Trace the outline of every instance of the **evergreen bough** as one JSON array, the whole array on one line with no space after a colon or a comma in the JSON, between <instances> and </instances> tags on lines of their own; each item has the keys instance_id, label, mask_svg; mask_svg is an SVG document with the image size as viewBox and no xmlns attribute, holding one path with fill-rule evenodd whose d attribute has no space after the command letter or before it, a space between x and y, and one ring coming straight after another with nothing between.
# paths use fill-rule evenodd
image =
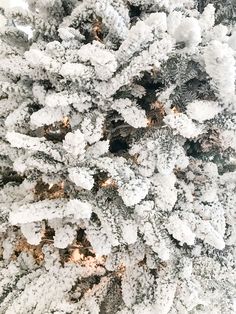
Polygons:
<instances>
[{"instance_id":1,"label":"evergreen bough","mask_svg":"<svg viewBox=\"0 0 236 314\"><path fill-rule=\"evenodd\" d=\"M28 0L28 8L1 9L0 48L0 130L1 134L0 217L0 314L7 314L100 314L172 314L221 313L232 314L236 312L235 282L236 276L236 134L235 59L236 53L235 2L226 0ZM25 34L23 26L31 27L32 36Z\"/></svg>"}]
</instances>

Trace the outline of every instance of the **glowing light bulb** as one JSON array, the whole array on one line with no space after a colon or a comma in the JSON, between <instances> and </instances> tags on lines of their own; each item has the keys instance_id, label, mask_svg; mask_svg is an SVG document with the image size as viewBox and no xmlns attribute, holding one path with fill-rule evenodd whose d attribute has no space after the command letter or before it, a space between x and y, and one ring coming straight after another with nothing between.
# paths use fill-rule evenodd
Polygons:
<instances>
[{"instance_id":1,"label":"glowing light bulb","mask_svg":"<svg viewBox=\"0 0 236 314\"><path fill-rule=\"evenodd\" d=\"M71 261L75 262L75 263L83 260L84 258L84 254L80 253L79 249L75 249L72 253L71 257L70 258Z\"/></svg>"},{"instance_id":2,"label":"glowing light bulb","mask_svg":"<svg viewBox=\"0 0 236 314\"><path fill-rule=\"evenodd\" d=\"M175 106L170 110L175 114L181 113L180 112L176 106Z\"/></svg>"},{"instance_id":3,"label":"glowing light bulb","mask_svg":"<svg viewBox=\"0 0 236 314\"><path fill-rule=\"evenodd\" d=\"M64 117L62 121L63 121L63 125L64 127L68 127L69 123L69 118L68 117Z\"/></svg>"},{"instance_id":4,"label":"glowing light bulb","mask_svg":"<svg viewBox=\"0 0 236 314\"><path fill-rule=\"evenodd\" d=\"M105 187L116 186L116 182L111 178L109 178L100 185L103 187Z\"/></svg>"}]
</instances>

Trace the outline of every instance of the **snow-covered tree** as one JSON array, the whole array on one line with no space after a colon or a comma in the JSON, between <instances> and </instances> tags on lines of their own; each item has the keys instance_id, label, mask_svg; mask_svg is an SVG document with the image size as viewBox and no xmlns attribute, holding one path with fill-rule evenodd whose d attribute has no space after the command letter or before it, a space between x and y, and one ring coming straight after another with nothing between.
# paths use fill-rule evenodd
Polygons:
<instances>
[{"instance_id":1,"label":"snow-covered tree","mask_svg":"<svg viewBox=\"0 0 236 314\"><path fill-rule=\"evenodd\" d=\"M0 168L0 314L142 314L207 314L236 313L236 99L235 90L236 68L236 6L233 0L28 0L28 7L0 8ZM32 36L25 33L30 28Z\"/></svg>"}]
</instances>

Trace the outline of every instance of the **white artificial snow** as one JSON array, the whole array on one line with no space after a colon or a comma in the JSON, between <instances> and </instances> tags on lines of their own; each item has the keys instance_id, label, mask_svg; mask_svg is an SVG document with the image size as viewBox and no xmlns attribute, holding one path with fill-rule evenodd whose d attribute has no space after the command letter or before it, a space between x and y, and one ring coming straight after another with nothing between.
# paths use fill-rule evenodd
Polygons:
<instances>
[{"instance_id":1,"label":"white artificial snow","mask_svg":"<svg viewBox=\"0 0 236 314\"><path fill-rule=\"evenodd\" d=\"M6 137L7 141L9 141L12 147L21 148L27 149L27 150L35 152L43 152L49 155L58 161L62 161L63 157L58 150L58 147L49 142L44 138L33 137L26 135L13 131L11 132L7 132Z\"/></svg>"},{"instance_id":2,"label":"white artificial snow","mask_svg":"<svg viewBox=\"0 0 236 314\"><path fill-rule=\"evenodd\" d=\"M122 227L122 234L125 241L129 244L135 243L137 240L137 225L131 222L130 223L126 222L125 223Z\"/></svg>"},{"instance_id":3,"label":"white artificial snow","mask_svg":"<svg viewBox=\"0 0 236 314\"><path fill-rule=\"evenodd\" d=\"M60 27L58 30L59 35L61 39L65 41L69 41L75 39L75 38L79 38L83 39L84 38L80 33L79 31L74 29L75 28L69 27Z\"/></svg>"},{"instance_id":4,"label":"white artificial snow","mask_svg":"<svg viewBox=\"0 0 236 314\"><path fill-rule=\"evenodd\" d=\"M236 35L231 10L218 0L217 5L206 1L178 0L101 0L74 1L48 0L28 0L30 6L25 10L8 8L0 18L0 56L0 169L0 192L1 230L0 253L3 258L0 264L0 313L12 314L45 313L97 314L101 312L123 314L158 314L235 313L234 303L236 270L235 263L236 172L235 81ZM34 30L31 41L20 29L17 25ZM60 136L50 139L50 128ZM51 236L50 228L56 233Z\"/></svg>"},{"instance_id":5,"label":"white artificial snow","mask_svg":"<svg viewBox=\"0 0 236 314\"><path fill-rule=\"evenodd\" d=\"M187 280L191 278L193 269L193 263L191 259L189 258L184 258L183 261L184 266L181 273L182 278L187 279Z\"/></svg>"},{"instance_id":6,"label":"white artificial snow","mask_svg":"<svg viewBox=\"0 0 236 314\"><path fill-rule=\"evenodd\" d=\"M129 60L132 56L135 51L139 50L147 45L147 43L153 40L153 35L151 31L151 28L143 21L138 21L130 30L127 37L126 38L122 43L117 53L117 57L118 61L123 63L125 61Z\"/></svg>"},{"instance_id":7,"label":"white artificial snow","mask_svg":"<svg viewBox=\"0 0 236 314\"><path fill-rule=\"evenodd\" d=\"M69 168L68 171L70 180L80 187L87 190L91 190L94 184L94 180L92 175L90 173L89 169L83 168L79 168L73 167L75 168Z\"/></svg>"},{"instance_id":8,"label":"white artificial snow","mask_svg":"<svg viewBox=\"0 0 236 314\"><path fill-rule=\"evenodd\" d=\"M72 213L75 219L89 219L92 213L92 208L90 204L86 202L83 202L77 199L72 199L74 200L70 200L67 205L67 210Z\"/></svg>"},{"instance_id":9,"label":"white artificial snow","mask_svg":"<svg viewBox=\"0 0 236 314\"><path fill-rule=\"evenodd\" d=\"M156 174L150 179L152 183L152 188L155 193L155 202L157 207L165 211L171 211L174 205L177 200L177 191L175 187L176 179L175 175L174 174L166 175ZM166 198L167 193L168 194L168 198Z\"/></svg>"},{"instance_id":10,"label":"white artificial snow","mask_svg":"<svg viewBox=\"0 0 236 314\"><path fill-rule=\"evenodd\" d=\"M55 108L45 107L35 112L31 115L30 119L32 126L37 127L39 127L45 125L49 125L61 120L69 114L69 108L65 108L59 107Z\"/></svg>"},{"instance_id":11,"label":"white artificial snow","mask_svg":"<svg viewBox=\"0 0 236 314\"><path fill-rule=\"evenodd\" d=\"M174 35L176 30L180 24L183 18L182 13L180 11L176 11L174 10L168 15L167 22L167 29L169 34Z\"/></svg>"},{"instance_id":12,"label":"white artificial snow","mask_svg":"<svg viewBox=\"0 0 236 314\"><path fill-rule=\"evenodd\" d=\"M119 11L115 9L115 8L111 3L110 1L106 1L106 0L101 2L95 1L94 0L92 1L94 10L95 10L96 14L102 18L105 25L110 29L111 29L115 37L117 37L121 39L123 39L127 36L128 30L127 23L127 19L126 15L122 16Z\"/></svg>"},{"instance_id":13,"label":"white artificial snow","mask_svg":"<svg viewBox=\"0 0 236 314\"><path fill-rule=\"evenodd\" d=\"M198 20L192 17L186 17L180 22L179 26L175 29L174 36L177 42L184 42L188 47L197 46L201 41L201 29Z\"/></svg>"},{"instance_id":14,"label":"white artificial snow","mask_svg":"<svg viewBox=\"0 0 236 314\"><path fill-rule=\"evenodd\" d=\"M69 95L69 100L72 104L75 109L79 112L83 112L88 110L92 105L92 98L89 94L81 92L82 93L77 94L77 93Z\"/></svg>"},{"instance_id":15,"label":"white artificial snow","mask_svg":"<svg viewBox=\"0 0 236 314\"><path fill-rule=\"evenodd\" d=\"M56 200L58 201L46 200L48 201L43 201L35 203L33 203L27 206L27 207L23 205L21 206L16 210L11 212L9 216L9 220L12 225L30 223L40 221L44 219L48 219L61 218L63 217L63 209L65 204L63 202Z\"/></svg>"},{"instance_id":16,"label":"white artificial snow","mask_svg":"<svg viewBox=\"0 0 236 314\"><path fill-rule=\"evenodd\" d=\"M136 205L135 207L135 211L140 217L144 217L148 215L150 214L148 213L151 213L154 208L154 202L152 201L144 201L141 203Z\"/></svg>"},{"instance_id":17,"label":"white artificial snow","mask_svg":"<svg viewBox=\"0 0 236 314\"><path fill-rule=\"evenodd\" d=\"M121 186L118 190L118 191L124 202L126 206L132 206L139 203L141 200L145 198L145 197L148 193L149 186L149 182L147 180L137 179L132 179L134 180L130 180L129 183L126 183Z\"/></svg>"},{"instance_id":18,"label":"white artificial snow","mask_svg":"<svg viewBox=\"0 0 236 314\"><path fill-rule=\"evenodd\" d=\"M5 7L5 8L18 6L19 7L26 9L28 8L28 5L26 1L24 0L1 0L1 6Z\"/></svg>"},{"instance_id":19,"label":"white artificial snow","mask_svg":"<svg viewBox=\"0 0 236 314\"><path fill-rule=\"evenodd\" d=\"M153 314L156 313L168 314L173 304L174 299L177 288L177 286L176 282L172 281L173 282L165 282L164 279L162 283L161 279L158 283L158 288L156 292L155 292L157 296L157 301L154 303L153 308Z\"/></svg>"},{"instance_id":20,"label":"white artificial snow","mask_svg":"<svg viewBox=\"0 0 236 314\"><path fill-rule=\"evenodd\" d=\"M31 150L38 150L41 145L42 147L44 143L44 139L36 138L32 138L28 136L12 131L7 133L6 138L11 144L13 147L30 149Z\"/></svg>"},{"instance_id":21,"label":"white artificial snow","mask_svg":"<svg viewBox=\"0 0 236 314\"><path fill-rule=\"evenodd\" d=\"M90 228L86 230L86 233L88 240L89 241L96 252L97 256L107 255L111 253L112 245L112 244L110 240L107 236L102 228L100 228L97 230L91 227Z\"/></svg>"},{"instance_id":22,"label":"white artificial snow","mask_svg":"<svg viewBox=\"0 0 236 314\"><path fill-rule=\"evenodd\" d=\"M45 105L51 107L60 107L69 106L70 102L71 104L70 98L69 98L67 93L48 93L46 96L45 101Z\"/></svg>"},{"instance_id":23,"label":"white artificial snow","mask_svg":"<svg viewBox=\"0 0 236 314\"><path fill-rule=\"evenodd\" d=\"M200 122L201 123L205 121L205 120L209 120L213 118L219 113L223 110L222 109L217 102L213 101L211 101L195 100L187 105L187 115L192 119Z\"/></svg>"},{"instance_id":24,"label":"white artificial snow","mask_svg":"<svg viewBox=\"0 0 236 314\"><path fill-rule=\"evenodd\" d=\"M202 31L208 31L214 26L215 20L215 6L214 8L213 4L208 4L204 9L204 10L199 20L199 23Z\"/></svg>"},{"instance_id":25,"label":"white artificial snow","mask_svg":"<svg viewBox=\"0 0 236 314\"><path fill-rule=\"evenodd\" d=\"M173 216L170 216L168 223L166 227L169 233L173 235L173 236L176 240L180 241L180 245L181 244L185 243L189 245L193 245L195 240L195 235L192 231L188 225L186 221L182 220L176 215L171 215Z\"/></svg>"},{"instance_id":26,"label":"white artificial snow","mask_svg":"<svg viewBox=\"0 0 236 314\"><path fill-rule=\"evenodd\" d=\"M205 49L203 57L205 62L206 71L212 79L214 85L218 90L218 92L222 100L227 104L233 101L235 96L235 80L236 76L235 71L235 66L234 51L228 45L216 40L211 41Z\"/></svg>"},{"instance_id":27,"label":"white artificial snow","mask_svg":"<svg viewBox=\"0 0 236 314\"><path fill-rule=\"evenodd\" d=\"M197 227L196 233L197 237L201 238L203 241L211 245L217 249L221 250L224 249L225 245L224 240L221 234L215 230L211 224L207 221L201 221Z\"/></svg>"},{"instance_id":28,"label":"white artificial snow","mask_svg":"<svg viewBox=\"0 0 236 314\"><path fill-rule=\"evenodd\" d=\"M193 138L198 136L203 132L203 128L201 126L197 126L192 120L188 118L188 116L182 113L176 113L178 114L171 113L164 118L165 123L171 127L171 128L177 130L175 131L184 137L189 138Z\"/></svg>"},{"instance_id":29,"label":"white artificial snow","mask_svg":"<svg viewBox=\"0 0 236 314\"><path fill-rule=\"evenodd\" d=\"M85 140L90 144L92 144L98 141L102 136L103 132L103 128L104 118L101 114L97 114L96 116L87 117L82 121L81 126L81 130L83 133Z\"/></svg>"},{"instance_id":30,"label":"white artificial snow","mask_svg":"<svg viewBox=\"0 0 236 314\"><path fill-rule=\"evenodd\" d=\"M155 32L158 33L167 31L167 18L166 13L162 12L161 13L157 12L158 13L151 13L145 21L146 24L154 29Z\"/></svg>"},{"instance_id":31,"label":"white artificial snow","mask_svg":"<svg viewBox=\"0 0 236 314\"><path fill-rule=\"evenodd\" d=\"M4 239L2 243L3 253L3 257L4 261L9 261L13 253L14 247L11 237L7 238L9 239Z\"/></svg>"},{"instance_id":32,"label":"white artificial snow","mask_svg":"<svg viewBox=\"0 0 236 314\"><path fill-rule=\"evenodd\" d=\"M55 231L55 234L53 238L55 247L62 249L65 249L68 245L72 243L76 235L76 231L75 228L74 228L67 224L67 225L58 226L53 226Z\"/></svg>"},{"instance_id":33,"label":"white artificial snow","mask_svg":"<svg viewBox=\"0 0 236 314\"><path fill-rule=\"evenodd\" d=\"M45 103L45 99L46 91L42 85L35 83L33 86L32 90L33 94L33 96L37 99L40 104L44 104Z\"/></svg>"},{"instance_id":34,"label":"white artificial snow","mask_svg":"<svg viewBox=\"0 0 236 314\"><path fill-rule=\"evenodd\" d=\"M67 152L71 154L75 157L79 155L83 155L85 153L85 149L86 143L84 137L84 136L80 130L76 130L78 131L67 133L63 142L63 147Z\"/></svg>"},{"instance_id":35,"label":"white artificial snow","mask_svg":"<svg viewBox=\"0 0 236 314\"><path fill-rule=\"evenodd\" d=\"M109 149L109 142L108 140L106 141L99 141L94 144L87 149L87 152L91 157L96 158L103 155L107 153Z\"/></svg>"},{"instance_id":36,"label":"white artificial snow","mask_svg":"<svg viewBox=\"0 0 236 314\"><path fill-rule=\"evenodd\" d=\"M46 53L37 49L32 48L31 50L25 52L25 57L28 62L30 66L35 67L42 67L49 71L53 72L57 72L60 70L60 66L59 63L58 63L50 58L50 57L46 55Z\"/></svg>"},{"instance_id":37,"label":"white artificial snow","mask_svg":"<svg viewBox=\"0 0 236 314\"><path fill-rule=\"evenodd\" d=\"M70 62L63 64L60 70L60 74L63 76L72 80L82 79L85 78L85 79L92 75L93 71L88 67L83 64L77 63L68 63Z\"/></svg>"},{"instance_id":38,"label":"white artificial snow","mask_svg":"<svg viewBox=\"0 0 236 314\"><path fill-rule=\"evenodd\" d=\"M59 58L63 57L65 53L65 49L63 45L60 42L56 41L52 41L54 42L49 42L46 46L46 50L47 54L48 54L52 57L56 59Z\"/></svg>"},{"instance_id":39,"label":"white artificial snow","mask_svg":"<svg viewBox=\"0 0 236 314\"><path fill-rule=\"evenodd\" d=\"M22 224L21 227L21 231L22 233L26 238L28 242L29 243L33 245L38 245L41 241L42 236L41 231L41 225L33 222L34 223L30 223Z\"/></svg>"},{"instance_id":40,"label":"white artificial snow","mask_svg":"<svg viewBox=\"0 0 236 314\"><path fill-rule=\"evenodd\" d=\"M204 202L212 202L218 200L217 192L218 194L217 188L213 186L214 187L209 186L206 190L201 197L201 200Z\"/></svg>"},{"instance_id":41,"label":"white artificial snow","mask_svg":"<svg viewBox=\"0 0 236 314\"><path fill-rule=\"evenodd\" d=\"M74 217L76 219L80 219L89 218L91 215L91 206L89 203L85 202L75 199L68 202L60 200L46 200L32 203L27 207L23 205L15 209L11 212L9 216L9 220L13 225L22 224L26 224L35 222L39 222L45 219L49 220L58 219L62 219L63 217L70 216Z\"/></svg>"},{"instance_id":42,"label":"white artificial snow","mask_svg":"<svg viewBox=\"0 0 236 314\"><path fill-rule=\"evenodd\" d=\"M225 25L219 24L218 24L214 26L210 31L206 32L206 38L208 42L215 40L219 41L223 43L227 43L228 39L227 32L228 34L228 29Z\"/></svg>"},{"instance_id":43,"label":"white artificial snow","mask_svg":"<svg viewBox=\"0 0 236 314\"><path fill-rule=\"evenodd\" d=\"M122 116L126 122L135 128L146 127L147 125L147 119L145 113L145 111L133 105L131 101L128 99L125 99L121 100L117 100L113 103L112 108L119 112Z\"/></svg>"},{"instance_id":44,"label":"white artificial snow","mask_svg":"<svg viewBox=\"0 0 236 314\"><path fill-rule=\"evenodd\" d=\"M164 240L160 240L159 243L156 244L156 242L153 246L153 251L157 253L159 258L163 261L168 261L170 258L170 251L166 244Z\"/></svg>"},{"instance_id":45,"label":"white artificial snow","mask_svg":"<svg viewBox=\"0 0 236 314\"><path fill-rule=\"evenodd\" d=\"M0 15L0 28L6 27L5 26L7 22L7 19L2 15Z\"/></svg>"},{"instance_id":46,"label":"white artificial snow","mask_svg":"<svg viewBox=\"0 0 236 314\"><path fill-rule=\"evenodd\" d=\"M209 162L205 164L204 169L205 173L210 177L214 178L214 179L218 177L218 170L217 165L212 162Z\"/></svg>"},{"instance_id":47,"label":"white artificial snow","mask_svg":"<svg viewBox=\"0 0 236 314\"><path fill-rule=\"evenodd\" d=\"M94 66L97 77L102 80L108 80L113 74L116 71L117 67L117 62L115 57L114 54L108 51L102 47L97 46L94 44L88 44L82 46L77 53L78 56L80 60L84 62L89 61L90 61L93 66Z\"/></svg>"},{"instance_id":48,"label":"white artificial snow","mask_svg":"<svg viewBox=\"0 0 236 314\"><path fill-rule=\"evenodd\" d=\"M230 130L225 130L221 132L220 135L221 144L224 149L231 147L235 150L236 150L236 131Z\"/></svg>"},{"instance_id":49,"label":"white artificial snow","mask_svg":"<svg viewBox=\"0 0 236 314\"><path fill-rule=\"evenodd\" d=\"M5 124L8 129L14 128L14 125L19 124L21 124L26 118L27 120L28 112L28 103L22 103L18 108L8 115L8 116L5 121Z\"/></svg>"},{"instance_id":50,"label":"white artificial snow","mask_svg":"<svg viewBox=\"0 0 236 314\"><path fill-rule=\"evenodd\" d=\"M231 48L235 51L236 51L236 31L234 31L229 38L228 43Z\"/></svg>"}]
</instances>

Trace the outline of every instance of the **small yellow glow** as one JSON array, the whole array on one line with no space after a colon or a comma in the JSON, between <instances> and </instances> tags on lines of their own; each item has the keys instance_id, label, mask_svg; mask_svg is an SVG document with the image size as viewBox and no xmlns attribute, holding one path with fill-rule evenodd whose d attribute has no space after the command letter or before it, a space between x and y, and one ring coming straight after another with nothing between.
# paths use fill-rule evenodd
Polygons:
<instances>
[{"instance_id":1,"label":"small yellow glow","mask_svg":"<svg viewBox=\"0 0 236 314\"><path fill-rule=\"evenodd\" d=\"M65 185L65 183L66 182L62 181L59 186L62 188L60 189L64 189Z\"/></svg>"},{"instance_id":2,"label":"small yellow glow","mask_svg":"<svg viewBox=\"0 0 236 314\"><path fill-rule=\"evenodd\" d=\"M180 112L176 106L175 106L170 110L175 114L181 113Z\"/></svg>"},{"instance_id":3,"label":"small yellow glow","mask_svg":"<svg viewBox=\"0 0 236 314\"><path fill-rule=\"evenodd\" d=\"M69 125L69 118L68 117L64 117L62 121L64 127L68 127Z\"/></svg>"},{"instance_id":4,"label":"small yellow glow","mask_svg":"<svg viewBox=\"0 0 236 314\"><path fill-rule=\"evenodd\" d=\"M84 258L84 254L80 253L79 249L75 249L72 253L71 258L70 256L70 261L75 262L75 263L83 260Z\"/></svg>"},{"instance_id":5,"label":"small yellow glow","mask_svg":"<svg viewBox=\"0 0 236 314\"><path fill-rule=\"evenodd\" d=\"M102 264L106 261L105 260L104 256L96 255L95 254L96 263L101 264Z\"/></svg>"},{"instance_id":6,"label":"small yellow glow","mask_svg":"<svg viewBox=\"0 0 236 314\"><path fill-rule=\"evenodd\" d=\"M122 265L119 265L117 272L117 275L120 277L122 277L124 273L126 270L126 268L124 264L120 264Z\"/></svg>"},{"instance_id":7,"label":"small yellow glow","mask_svg":"<svg viewBox=\"0 0 236 314\"><path fill-rule=\"evenodd\" d=\"M146 121L147 127L150 127L152 124L152 120L147 118Z\"/></svg>"},{"instance_id":8,"label":"small yellow glow","mask_svg":"<svg viewBox=\"0 0 236 314\"><path fill-rule=\"evenodd\" d=\"M49 185L49 190L55 185L52 183L50 184Z\"/></svg>"},{"instance_id":9,"label":"small yellow glow","mask_svg":"<svg viewBox=\"0 0 236 314\"><path fill-rule=\"evenodd\" d=\"M157 100L150 105L151 109L157 109L155 110L159 109L159 110L163 109L164 111L164 107L162 103Z\"/></svg>"},{"instance_id":10,"label":"small yellow glow","mask_svg":"<svg viewBox=\"0 0 236 314\"><path fill-rule=\"evenodd\" d=\"M108 178L106 181L102 182L101 187L107 187L116 186L116 182L111 178Z\"/></svg>"},{"instance_id":11,"label":"small yellow glow","mask_svg":"<svg viewBox=\"0 0 236 314\"><path fill-rule=\"evenodd\" d=\"M64 185L65 185L64 181L61 182L56 184L52 183L50 183L48 188L49 190L53 188L57 188L58 191L58 188L62 190L64 190Z\"/></svg>"}]
</instances>

